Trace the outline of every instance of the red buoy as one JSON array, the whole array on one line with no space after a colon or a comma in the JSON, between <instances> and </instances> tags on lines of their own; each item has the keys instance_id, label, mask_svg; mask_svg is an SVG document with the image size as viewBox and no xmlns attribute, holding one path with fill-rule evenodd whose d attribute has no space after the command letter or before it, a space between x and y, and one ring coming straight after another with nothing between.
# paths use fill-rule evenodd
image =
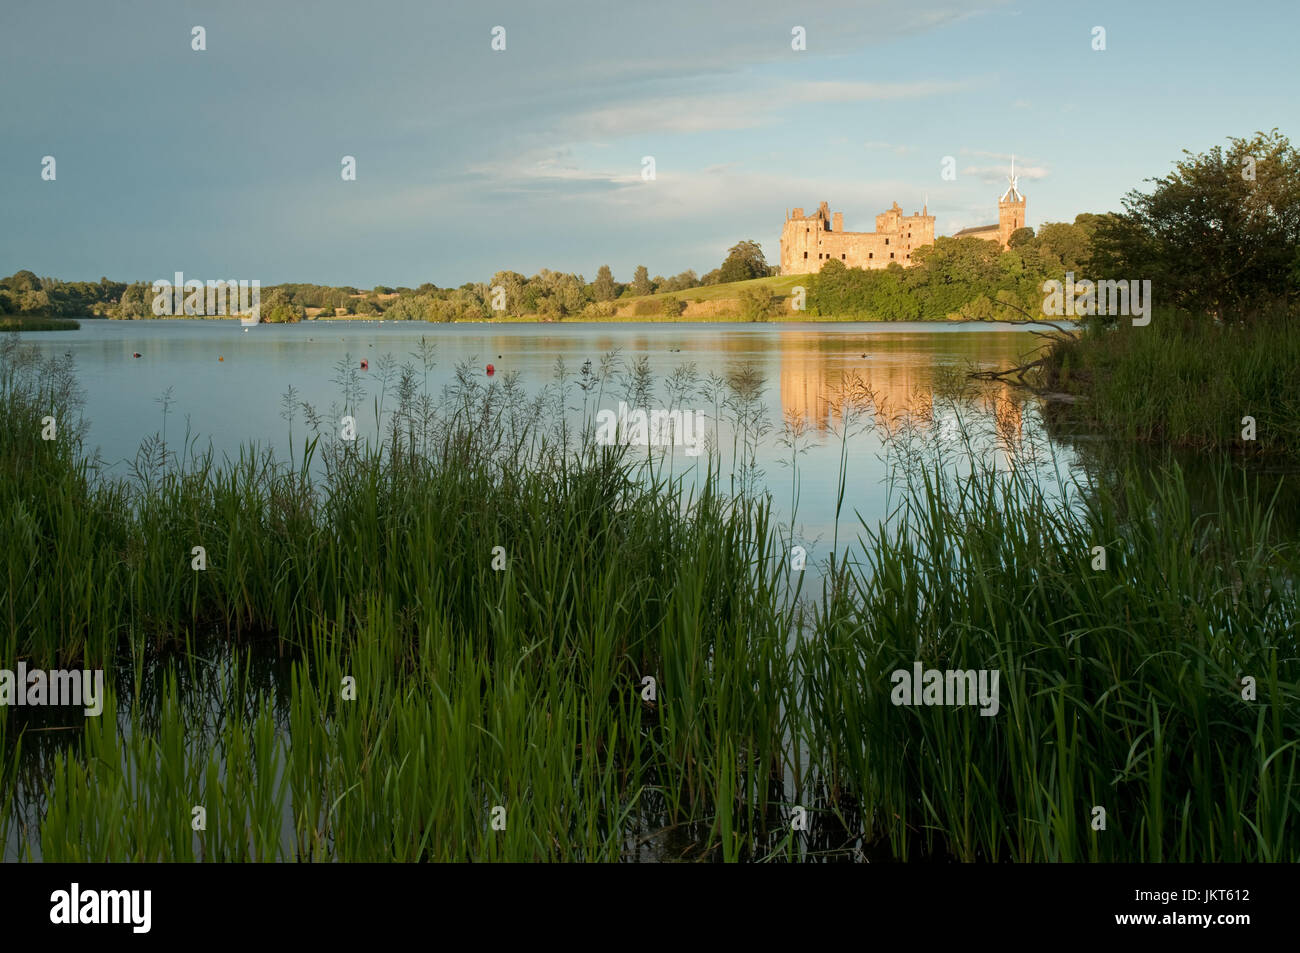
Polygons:
<instances>
[{"instance_id":1,"label":"red buoy","mask_svg":"<svg viewBox=\"0 0 1300 953\"><path fill-rule=\"evenodd\" d=\"M486 365L486 373L490 376L494 374L495 370L493 364L490 363Z\"/></svg>"},{"instance_id":2,"label":"red buoy","mask_svg":"<svg viewBox=\"0 0 1300 953\"><path fill-rule=\"evenodd\" d=\"M368 361L363 359L360 363L360 367L363 371L368 369Z\"/></svg>"},{"instance_id":3,"label":"red buoy","mask_svg":"<svg viewBox=\"0 0 1300 953\"><path fill-rule=\"evenodd\" d=\"M133 358L140 358L141 356L140 352L133 352Z\"/></svg>"}]
</instances>

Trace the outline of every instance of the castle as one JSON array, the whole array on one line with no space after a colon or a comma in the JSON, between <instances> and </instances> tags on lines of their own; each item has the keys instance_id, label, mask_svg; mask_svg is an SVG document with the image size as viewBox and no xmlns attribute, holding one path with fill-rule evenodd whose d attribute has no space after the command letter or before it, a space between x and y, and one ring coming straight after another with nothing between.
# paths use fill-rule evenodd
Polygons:
<instances>
[{"instance_id":1,"label":"castle","mask_svg":"<svg viewBox=\"0 0 1300 953\"><path fill-rule=\"evenodd\" d=\"M831 213L827 202L822 202L816 213L805 217L803 208L797 208L787 215L781 238L781 274L804 274L820 271L826 261L836 259L851 268L883 268L896 261L904 266L911 265L911 250L934 242L935 219L924 207L920 214L904 216L896 201L890 209L876 217L876 232L844 232L843 213Z\"/></svg>"},{"instance_id":2,"label":"castle","mask_svg":"<svg viewBox=\"0 0 1300 953\"><path fill-rule=\"evenodd\" d=\"M1009 187L999 200L999 224L973 227L964 229L954 234L954 238L972 237L998 242L1001 247L1006 248L1012 233L1025 225L1026 198L1017 190L1018 179L1014 173L1014 156L1012 160L1011 173L1008 177Z\"/></svg>"},{"instance_id":3,"label":"castle","mask_svg":"<svg viewBox=\"0 0 1300 953\"><path fill-rule=\"evenodd\" d=\"M818 273L827 261L835 259L852 268L886 268L894 261L906 268L912 264L911 254L917 248L934 243L935 217L928 214L928 206L910 216L904 216L896 201L888 211L876 216L876 232L844 232L842 212L831 213L827 202L822 202L814 215L805 216L802 207L787 213L780 242L782 275ZM999 220L998 224L967 228L955 233L954 238L976 238L998 242L1001 247L1007 247L1011 234L1025 225L1026 198L1018 191L1013 159L1008 189L999 200Z\"/></svg>"}]
</instances>

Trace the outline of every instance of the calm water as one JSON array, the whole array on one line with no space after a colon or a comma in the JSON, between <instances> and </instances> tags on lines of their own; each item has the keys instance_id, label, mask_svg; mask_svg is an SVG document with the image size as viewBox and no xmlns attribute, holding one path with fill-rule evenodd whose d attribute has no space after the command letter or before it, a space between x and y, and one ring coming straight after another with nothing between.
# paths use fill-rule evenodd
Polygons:
<instances>
[{"instance_id":1,"label":"calm water","mask_svg":"<svg viewBox=\"0 0 1300 953\"><path fill-rule=\"evenodd\" d=\"M1015 325L834 323L789 325L725 324L458 324L330 322L256 326L246 333L234 321L129 321L83 320L80 331L29 333L23 338L51 353L71 352L85 393L90 447L97 447L114 472L125 474L143 437L165 430L170 447L177 448L187 430L222 455L254 442L289 456L289 422L282 417L282 397L290 387L322 412L342 403L337 364L369 361L356 419L361 438L375 436L374 405L381 390L381 360L413 363L424 378L424 364L415 353L422 337L436 346L435 364L427 373L428 392L436 397L453 378L457 364L468 361L486 384L516 373L525 391L535 395L554 380L558 360L573 379L588 359L598 369L603 355L616 350L625 367L644 356L656 383L649 406L669 406L667 378L682 366L693 365L698 382L747 370L761 380L752 404L754 427L765 432L755 442L760 485L771 490L779 517L788 522L792 488L791 435L797 430L798 507L795 536L815 559L825 555L833 530L844 419L837 397L849 379L871 390L878 420L907 415L922 442L954 433L958 421L940 395L946 382L972 369L1001 369L1035 348L1038 340ZM874 524L886 508L882 437L851 417L846 445L848 479L840 530L856 530L856 512ZM1011 387L986 386L961 419L1000 432L1011 446L1038 430L1033 406ZM734 473L735 420L697 392L677 404L707 415L723 455L723 474ZM617 407L621 387L615 379L605 380L602 407ZM670 462L677 473L701 461L678 447ZM577 421L582 416L582 392L575 385L566 404ZM306 428L299 410L294 435L299 447ZM167 417L158 398L171 390ZM385 408L391 410L395 397L390 383ZM497 373L488 379L483 368L490 361Z\"/></svg>"},{"instance_id":2,"label":"calm water","mask_svg":"<svg viewBox=\"0 0 1300 953\"><path fill-rule=\"evenodd\" d=\"M289 456L289 421L282 416L282 397L290 388L324 414L342 403L338 364L360 368L366 392L356 413L359 438L376 438L373 404L380 397L383 360L414 364L423 383L425 366L417 352L422 337L436 346L426 387L435 398L453 381L457 365L469 362L476 380L501 386L511 374L531 396L555 382L557 362L562 362L573 385L564 404L575 423L583 419L583 395L575 380L587 360L598 370L605 355L616 351L623 371L604 380L601 407L617 408L631 366L644 356L654 381L648 407L670 406L670 376L692 366L695 383L675 406L702 413L721 453L723 478L739 472L733 446L740 429L735 411L721 410L700 388L710 378L745 374L752 383L747 413L754 441L758 488L771 491L777 516L789 530L793 476L798 476L798 502L792 542L805 546L812 577L831 550L842 452L848 475L838 538L842 548L856 539L859 515L871 525L885 516L888 503L882 422L909 419L912 438L931 450L966 426L995 433L1007 464L1017 459L1018 447L1046 443L1035 402L1005 385L986 385L969 401L956 406L945 399L950 384L971 370L1002 369L1034 349L1039 340L1017 326L982 324L588 324L434 325L422 323L331 322L252 327L246 334L236 322L198 320L134 322L83 320L80 331L24 334L24 340L50 354L72 353L84 393L89 449L98 448L111 473L126 476L141 440L165 429L169 447L178 449L187 430L199 446L233 456L250 443L272 447L283 460ZM27 775L18 785L17 814L29 826L38 821L46 762L68 739L61 712L30 714L51 720L52 733L28 733ZM198 707L197 724L219 719L219 701L230 693L228 654L216 657L212 685L192 686L185 696ZM287 660L253 658L254 682L274 691L278 712L287 699ZM666 452L673 472L698 477L703 457L689 457L681 447ZM870 411L845 414L840 395L852 387L871 393ZM119 684L119 729L129 733L129 684ZM16 858L22 835L15 826L0 854ZM293 429L300 450L306 427L300 408ZM292 844L294 818L286 805L283 837ZM392 381L384 395L388 412L396 401ZM170 394L166 418L159 398Z\"/></svg>"}]
</instances>

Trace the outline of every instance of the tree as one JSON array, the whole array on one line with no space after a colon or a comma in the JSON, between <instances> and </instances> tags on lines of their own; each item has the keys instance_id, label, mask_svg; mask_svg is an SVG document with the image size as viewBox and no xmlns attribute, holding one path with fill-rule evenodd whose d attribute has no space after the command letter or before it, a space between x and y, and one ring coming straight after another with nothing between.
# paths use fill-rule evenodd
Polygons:
<instances>
[{"instance_id":1,"label":"tree","mask_svg":"<svg viewBox=\"0 0 1300 953\"><path fill-rule=\"evenodd\" d=\"M651 294L653 290L649 277L648 270L645 265L638 265L635 271L631 286L633 293L638 296Z\"/></svg>"},{"instance_id":2,"label":"tree","mask_svg":"<svg viewBox=\"0 0 1300 953\"><path fill-rule=\"evenodd\" d=\"M726 258L720 268L720 284L768 276L769 270L760 245L752 240L739 242L730 249Z\"/></svg>"},{"instance_id":3,"label":"tree","mask_svg":"<svg viewBox=\"0 0 1300 953\"><path fill-rule=\"evenodd\" d=\"M489 304L492 304L491 297L493 288L503 288L505 293L504 313L513 316L517 316L534 311L536 295L526 298L524 291L530 280L518 272L504 271L495 272L489 283ZM494 316L501 317L501 312L493 311Z\"/></svg>"},{"instance_id":4,"label":"tree","mask_svg":"<svg viewBox=\"0 0 1300 953\"><path fill-rule=\"evenodd\" d=\"M1024 254L1027 261L1037 258L1037 267L1046 274L1061 280L1065 272L1073 272L1078 277L1091 277L1092 259L1093 240L1097 223L1103 217L1087 213L1080 213L1073 223L1045 223L1041 225L1036 236L1015 247Z\"/></svg>"},{"instance_id":5,"label":"tree","mask_svg":"<svg viewBox=\"0 0 1300 953\"><path fill-rule=\"evenodd\" d=\"M618 290L609 265L601 265L598 270L596 278L592 285L593 299L600 302L613 300L617 296Z\"/></svg>"},{"instance_id":6,"label":"tree","mask_svg":"<svg viewBox=\"0 0 1300 953\"><path fill-rule=\"evenodd\" d=\"M32 272L24 269L17 272L4 282L10 290L17 292L37 291L41 289L40 279Z\"/></svg>"},{"instance_id":7,"label":"tree","mask_svg":"<svg viewBox=\"0 0 1300 953\"><path fill-rule=\"evenodd\" d=\"M51 312L51 301L48 291L42 290L23 291L20 297L20 307L22 312L32 314L47 314Z\"/></svg>"},{"instance_id":8,"label":"tree","mask_svg":"<svg viewBox=\"0 0 1300 953\"><path fill-rule=\"evenodd\" d=\"M1014 231L1008 238L1008 248L1016 249L1033 241L1034 233L1032 229L1027 227L1022 227Z\"/></svg>"},{"instance_id":9,"label":"tree","mask_svg":"<svg viewBox=\"0 0 1300 953\"><path fill-rule=\"evenodd\" d=\"M152 317L152 304L154 296L152 292L150 283L142 282L136 282L127 286L122 293L117 310L117 317L129 320L133 319L137 320Z\"/></svg>"},{"instance_id":10,"label":"tree","mask_svg":"<svg viewBox=\"0 0 1300 953\"><path fill-rule=\"evenodd\" d=\"M1222 320L1239 320L1277 300L1293 302L1300 287L1292 270L1300 240L1300 155L1276 129L1247 139L1229 138L1229 144L1195 156L1187 150L1170 175L1155 179L1151 192L1131 191L1123 201L1124 211L1098 220L1093 249L1095 279L1150 279L1155 301L1214 315Z\"/></svg>"},{"instance_id":11,"label":"tree","mask_svg":"<svg viewBox=\"0 0 1300 953\"><path fill-rule=\"evenodd\" d=\"M749 322L766 321L772 310L776 299L767 289L761 288L749 288L742 290L739 297L740 309L743 317Z\"/></svg>"},{"instance_id":12,"label":"tree","mask_svg":"<svg viewBox=\"0 0 1300 953\"><path fill-rule=\"evenodd\" d=\"M698 286L700 282L695 272L689 269L677 275L663 280L658 288L659 292L679 292Z\"/></svg>"},{"instance_id":13,"label":"tree","mask_svg":"<svg viewBox=\"0 0 1300 953\"><path fill-rule=\"evenodd\" d=\"M305 318L305 312L302 307L293 303L286 292L282 288L276 287L268 290L259 303L259 313L262 321L268 323L295 323Z\"/></svg>"}]
</instances>

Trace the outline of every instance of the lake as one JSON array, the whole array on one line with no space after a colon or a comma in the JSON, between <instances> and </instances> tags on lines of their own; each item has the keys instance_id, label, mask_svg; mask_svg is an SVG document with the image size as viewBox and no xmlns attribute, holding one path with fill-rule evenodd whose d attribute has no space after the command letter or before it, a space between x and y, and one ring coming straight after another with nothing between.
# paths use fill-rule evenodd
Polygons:
<instances>
[{"instance_id":1,"label":"lake","mask_svg":"<svg viewBox=\"0 0 1300 953\"><path fill-rule=\"evenodd\" d=\"M789 521L793 484L792 457L797 460L798 495L795 539L807 546L810 560L824 556L833 531L842 451L848 473L840 526L855 537L856 512L873 524L887 509L881 432L866 423L905 419L921 443L956 434L960 423L1003 435L1005 456L1020 442L1043 437L1034 399L1005 384L986 384L958 413L942 396L969 371L1006 368L1036 348L1040 340L1018 325L993 323L607 324L441 324L364 321L334 321L241 328L237 322L219 320L119 321L85 319L79 331L28 333L23 339L51 354L71 353L86 396L87 448L98 448L112 473L125 475L143 438L164 431L170 448L180 449L187 429L198 445L232 456L249 443L273 447L280 458L288 458L290 427L283 399L291 387L295 393L294 438L299 454L305 430L301 401L324 411L342 402L339 366L356 367L364 392L354 411L359 439L376 438L375 411L382 394L387 415L395 400L393 379L384 384L384 366L411 362L434 397L453 381L457 365L465 365L487 385L503 386L512 376L529 395L554 384L561 363L571 383L563 404L576 422L600 407L612 409L632 390L633 365L643 357L654 380L647 406L693 409L707 418L723 457L723 474L736 473L747 426L753 450L752 486L771 490L779 519ZM753 392L741 417L701 395L707 379L743 375ZM588 360L596 373L611 352L617 352L617 367L588 399L574 383ZM873 415L849 416L847 441L842 397L847 382L871 396ZM673 472L689 472L701 461L679 446L668 451ZM422 338L434 347L431 368L416 353ZM689 381L670 396L669 377Z\"/></svg>"}]
</instances>

